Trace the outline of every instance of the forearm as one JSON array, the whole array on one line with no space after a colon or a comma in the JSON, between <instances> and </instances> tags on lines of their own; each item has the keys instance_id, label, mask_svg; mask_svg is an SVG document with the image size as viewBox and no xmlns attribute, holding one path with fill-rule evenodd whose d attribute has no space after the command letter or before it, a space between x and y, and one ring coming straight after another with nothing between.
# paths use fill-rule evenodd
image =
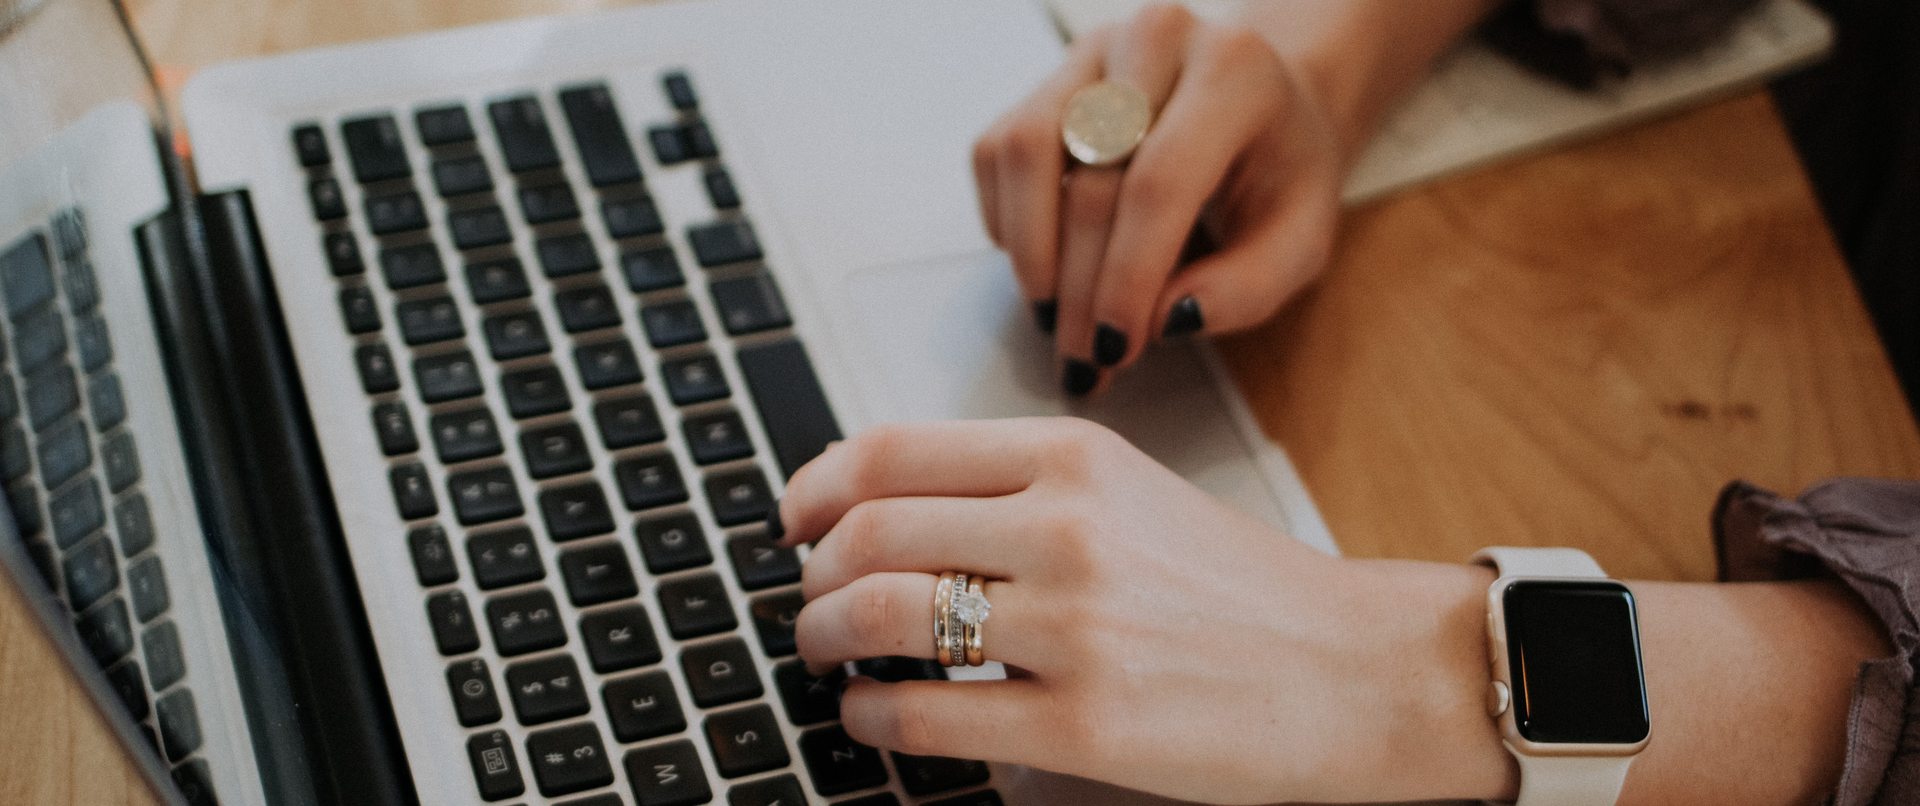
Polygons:
<instances>
[{"instance_id":1,"label":"forearm","mask_svg":"<svg viewBox=\"0 0 1920 806\"><path fill-rule=\"evenodd\" d=\"M1351 165L1386 111L1429 72L1434 60L1503 0L1245 0L1241 21L1262 34L1284 58L1298 67L1309 89L1333 116L1338 132L1344 165Z\"/></svg>"}]
</instances>

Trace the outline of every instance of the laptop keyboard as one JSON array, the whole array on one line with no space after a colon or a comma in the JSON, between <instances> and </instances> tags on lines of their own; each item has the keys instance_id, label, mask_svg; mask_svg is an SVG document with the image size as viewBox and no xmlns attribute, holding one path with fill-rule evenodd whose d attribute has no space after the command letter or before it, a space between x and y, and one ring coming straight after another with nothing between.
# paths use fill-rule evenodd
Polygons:
<instances>
[{"instance_id":1,"label":"laptop keyboard","mask_svg":"<svg viewBox=\"0 0 1920 806\"><path fill-rule=\"evenodd\" d=\"M443 680L467 745L412 764L467 763L480 800L585 797L569 804L793 804L846 795L862 806L897 803L896 791L954 806L997 804L984 763L883 754L852 741L836 724L842 671L815 679L793 655L801 555L768 541L762 525L775 493L767 468L789 475L841 436L719 146L688 75L675 70L659 81L670 113L633 139L607 84L587 83L469 105L439 103L294 127L291 140L338 292L339 323L354 339L352 361L398 514L441 668L420 672ZM643 173L637 140L664 172L686 172L709 197L677 247ZM934 662L885 657L864 662L861 671L888 680L944 678Z\"/></svg>"},{"instance_id":2,"label":"laptop keyboard","mask_svg":"<svg viewBox=\"0 0 1920 806\"><path fill-rule=\"evenodd\" d=\"M4 300L6 341L0 360L0 470L18 529L41 574L73 615L82 642L148 740L174 769L175 782L195 805L212 802L212 782L206 760L196 756L204 741L182 640L157 542L181 537L158 534L146 495L138 442L127 422L128 408L101 302L102 289L92 265L82 210L70 207L0 252L0 300Z\"/></svg>"}]
</instances>

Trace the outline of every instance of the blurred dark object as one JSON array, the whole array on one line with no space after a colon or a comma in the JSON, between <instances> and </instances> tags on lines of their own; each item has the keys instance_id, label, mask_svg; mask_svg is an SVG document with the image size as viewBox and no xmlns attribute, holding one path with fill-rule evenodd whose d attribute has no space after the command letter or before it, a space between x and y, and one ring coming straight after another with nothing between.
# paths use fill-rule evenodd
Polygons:
<instances>
[{"instance_id":1,"label":"blurred dark object","mask_svg":"<svg viewBox=\"0 0 1920 806\"><path fill-rule=\"evenodd\" d=\"M1757 4L1759 0L1519 0L1505 4L1484 22L1479 33L1490 46L1535 71L1581 89L1592 89L1606 79L1624 77L1632 66L1684 54L1722 34L1739 15Z\"/></svg>"}]
</instances>

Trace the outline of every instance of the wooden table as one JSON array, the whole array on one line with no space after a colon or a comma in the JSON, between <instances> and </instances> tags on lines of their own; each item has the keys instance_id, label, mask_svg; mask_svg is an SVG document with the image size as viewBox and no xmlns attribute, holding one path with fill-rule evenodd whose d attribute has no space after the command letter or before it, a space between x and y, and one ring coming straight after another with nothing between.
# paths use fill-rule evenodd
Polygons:
<instances>
[{"instance_id":1,"label":"wooden table","mask_svg":"<svg viewBox=\"0 0 1920 806\"><path fill-rule=\"evenodd\" d=\"M1223 352L1268 432L1286 447L1347 553L1456 561L1487 544L1579 545L1624 579L1711 580L1714 571L1707 518L1717 490L1739 477L1788 493L1824 477L1847 474L1920 478L1920 436L1769 97L1757 92L1590 142L1399 194L1348 216L1334 266L1320 285L1261 329L1222 341ZM0 802L50 804L150 803L151 795L114 751L101 722L7 589L0 603ZM197 67L224 59L610 2L443 0L260 3L253 0L128 0L129 10L169 92Z\"/></svg>"}]
</instances>

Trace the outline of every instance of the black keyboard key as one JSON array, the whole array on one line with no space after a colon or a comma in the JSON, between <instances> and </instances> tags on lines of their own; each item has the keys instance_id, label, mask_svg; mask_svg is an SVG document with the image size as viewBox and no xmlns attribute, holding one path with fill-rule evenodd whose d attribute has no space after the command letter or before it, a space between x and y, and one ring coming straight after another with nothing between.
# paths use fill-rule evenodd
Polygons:
<instances>
[{"instance_id":1,"label":"black keyboard key","mask_svg":"<svg viewBox=\"0 0 1920 806\"><path fill-rule=\"evenodd\" d=\"M511 415L518 420L568 410L572 405L563 379L558 370L550 366L544 366L508 373L502 376L502 391Z\"/></svg>"},{"instance_id":2,"label":"black keyboard key","mask_svg":"<svg viewBox=\"0 0 1920 806\"><path fill-rule=\"evenodd\" d=\"M787 774L741 784L730 789L728 795L728 806L786 806L790 804L803 804L808 802L797 778L791 774Z\"/></svg>"},{"instance_id":3,"label":"black keyboard key","mask_svg":"<svg viewBox=\"0 0 1920 806\"><path fill-rule=\"evenodd\" d=\"M459 573L447 534L441 525L435 524L410 530L408 537L409 550L419 582L424 587L432 587L457 581Z\"/></svg>"},{"instance_id":4,"label":"black keyboard key","mask_svg":"<svg viewBox=\"0 0 1920 806\"><path fill-rule=\"evenodd\" d=\"M27 376L25 395L29 420L36 431L40 430L77 408L79 403L79 396L76 379L72 368L62 361L50 363ZM49 486L57 486L57 482L49 482Z\"/></svg>"},{"instance_id":5,"label":"black keyboard key","mask_svg":"<svg viewBox=\"0 0 1920 806\"><path fill-rule=\"evenodd\" d=\"M38 447L38 454L41 480L49 488L56 488L87 468L90 463L90 442L83 423L78 420L70 420L63 424L49 429L42 437ZM20 517L18 508L15 517Z\"/></svg>"},{"instance_id":6,"label":"black keyboard key","mask_svg":"<svg viewBox=\"0 0 1920 806\"><path fill-rule=\"evenodd\" d=\"M522 593L499 596L488 601L485 609L496 649L502 656L514 656L566 645L567 638L555 600L546 589L538 589Z\"/></svg>"},{"instance_id":7,"label":"black keyboard key","mask_svg":"<svg viewBox=\"0 0 1920 806\"><path fill-rule=\"evenodd\" d=\"M548 353L551 349L543 324L536 309L489 317L483 323L491 355L497 362Z\"/></svg>"},{"instance_id":8,"label":"black keyboard key","mask_svg":"<svg viewBox=\"0 0 1920 806\"><path fill-rule=\"evenodd\" d=\"M582 384L589 390L596 390L640 382L643 378L641 367L630 344L623 339L576 347L575 358Z\"/></svg>"},{"instance_id":9,"label":"black keyboard key","mask_svg":"<svg viewBox=\"0 0 1920 806\"><path fill-rule=\"evenodd\" d=\"M790 477L801 467L824 451L829 444L843 437L802 344L793 340L782 340L741 349L736 352L736 361L752 397L776 459L784 476Z\"/></svg>"},{"instance_id":10,"label":"black keyboard key","mask_svg":"<svg viewBox=\"0 0 1920 806\"><path fill-rule=\"evenodd\" d=\"M851 739L842 727L836 725L806 731L799 740L801 755L806 764L815 789L821 795L830 796L881 785L887 783L887 774L878 751Z\"/></svg>"},{"instance_id":11,"label":"black keyboard key","mask_svg":"<svg viewBox=\"0 0 1920 806\"><path fill-rule=\"evenodd\" d=\"M674 458L670 453L621 460L614 464L616 481L620 488L624 503L631 512L687 501L689 495Z\"/></svg>"},{"instance_id":12,"label":"black keyboard key","mask_svg":"<svg viewBox=\"0 0 1920 806\"><path fill-rule=\"evenodd\" d=\"M686 721L668 674L664 671L655 671L633 677L612 681L606 684L602 693L610 724L617 741L624 743L639 741L679 732L686 728Z\"/></svg>"},{"instance_id":13,"label":"black keyboard key","mask_svg":"<svg viewBox=\"0 0 1920 806\"><path fill-rule=\"evenodd\" d=\"M791 723L799 727L838 719L840 696L846 676L845 670L837 667L825 675L817 677L808 673L803 660L795 659L778 664L774 671L775 686Z\"/></svg>"},{"instance_id":14,"label":"black keyboard key","mask_svg":"<svg viewBox=\"0 0 1920 806\"><path fill-rule=\"evenodd\" d=\"M633 750L626 755L623 761L637 806L698 806L711 802L712 794L707 781L707 776L696 749L690 741L682 740Z\"/></svg>"},{"instance_id":15,"label":"black keyboard key","mask_svg":"<svg viewBox=\"0 0 1920 806\"><path fill-rule=\"evenodd\" d=\"M469 289L475 304L486 304L529 297L530 288L518 259L508 258L501 260L470 264L465 269Z\"/></svg>"},{"instance_id":16,"label":"black keyboard key","mask_svg":"<svg viewBox=\"0 0 1920 806\"><path fill-rule=\"evenodd\" d=\"M352 232L331 232L324 236L323 245L330 271L335 277L355 276L365 272L365 265L356 240Z\"/></svg>"},{"instance_id":17,"label":"black keyboard key","mask_svg":"<svg viewBox=\"0 0 1920 806\"><path fill-rule=\"evenodd\" d=\"M83 257L69 260L63 275L63 282L70 310L77 314L90 312L99 304L98 282L92 264Z\"/></svg>"},{"instance_id":18,"label":"black keyboard key","mask_svg":"<svg viewBox=\"0 0 1920 806\"><path fill-rule=\"evenodd\" d=\"M146 629L141 638L151 687L156 691L164 690L184 677L186 670L186 659L179 640L177 629L173 622L162 622Z\"/></svg>"},{"instance_id":19,"label":"black keyboard key","mask_svg":"<svg viewBox=\"0 0 1920 806\"><path fill-rule=\"evenodd\" d=\"M985 762L930 756L913 756L895 752L892 755L903 785L910 795L924 796L985 783L991 777Z\"/></svg>"},{"instance_id":20,"label":"black keyboard key","mask_svg":"<svg viewBox=\"0 0 1920 806\"><path fill-rule=\"evenodd\" d=\"M729 410L683 419L683 429L694 460L703 465L753 456L754 450L748 434L737 413Z\"/></svg>"},{"instance_id":21,"label":"black keyboard key","mask_svg":"<svg viewBox=\"0 0 1920 806\"><path fill-rule=\"evenodd\" d=\"M531 530L524 527L513 527L505 530L472 535L468 540L467 550L476 583L483 591L540 580L547 575Z\"/></svg>"},{"instance_id":22,"label":"black keyboard key","mask_svg":"<svg viewBox=\"0 0 1920 806\"><path fill-rule=\"evenodd\" d=\"M638 596L638 587L623 548L616 543L605 543L597 545L563 552L559 559L571 602L578 608Z\"/></svg>"},{"instance_id":23,"label":"black keyboard key","mask_svg":"<svg viewBox=\"0 0 1920 806\"><path fill-rule=\"evenodd\" d=\"M364 391L368 394L376 394L394 391L399 388L399 377L387 346L383 343L360 345L355 351L355 361Z\"/></svg>"},{"instance_id":24,"label":"black keyboard key","mask_svg":"<svg viewBox=\"0 0 1920 806\"><path fill-rule=\"evenodd\" d=\"M717 523L728 527L764 521L773 504L773 498L763 473L756 465L709 475L703 484ZM766 555L758 548L748 549L749 542L734 541L730 546L743 585L751 589L797 580L798 561L783 554ZM749 565L743 565L743 551L752 557ZM789 564L795 580L785 580Z\"/></svg>"},{"instance_id":25,"label":"black keyboard key","mask_svg":"<svg viewBox=\"0 0 1920 806\"><path fill-rule=\"evenodd\" d=\"M87 315L76 318L74 328L74 344L83 372L93 372L99 370L113 358L113 352L107 325L104 319L97 315Z\"/></svg>"},{"instance_id":26,"label":"black keyboard key","mask_svg":"<svg viewBox=\"0 0 1920 806\"><path fill-rule=\"evenodd\" d=\"M105 519L100 489L96 479L90 476L49 498L49 518L56 542L63 550L102 527ZM102 550L110 559L111 548ZM75 605L75 610L84 609L84 605Z\"/></svg>"},{"instance_id":27,"label":"black keyboard key","mask_svg":"<svg viewBox=\"0 0 1920 806\"><path fill-rule=\"evenodd\" d=\"M27 474L32 468L31 450L24 429L17 423L7 423L4 433L0 433L0 469L4 470L5 481L10 482Z\"/></svg>"},{"instance_id":28,"label":"black keyboard key","mask_svg":"<svg viewBox=\"0 0 1920 806\"><path fill-rule=\"evenodd\" d=\"M515 797L525 793L525 788L511 740L504 731L496 730L472 736L466 745L470 763L482 800L490 802Z\"/></svg>"},{"instance_id":29,"label":"black keyboard key","mask_svg":"<svg viewBox=\"0 0 1920 806\"><path fill-rule=\"evenodd\" d=\"M363 204L370 231L381 236L427 229L428 222L423 204L417 193L411 190L394 194L367 198Z\"/></svg>"},{"instance_id":30,"label":"black keyboard key","mask_svg":"<svg viewBox=\"0 0 1920 806\"><path fill-rule=\"evenodd\" d=\"M156 712L162 744L169 762L178 762L198 748L202 741L201 729L197 717L195 702L191 691L183 688L160 697L156 702Z\"/></svg>"},{"instance_id":31,"label":"black keyboard key","mask_svg":"<svg viewBox=\"0 0 1920 806\"><path fill-rule=\"evenodd\" d=\"M694 158L685 128L677 125L652 126L648 131L648 139L657 160L664 167L687 161Z\"/></svg>"},{"instance_id":32,"label":"black keyboard key","mask_svg":"<svg viewBox=\"0 0 1920 806\"><path fill-rule=\"evenodd\" d=\"M579 208L571 187L565 184L555 184L543 186L519 189L518 196L524 218L530 224L540 224L580 218Z\"/></svg>"},{"instance_id":33,"label":"black keyboard key","mask_svg":"<svg viewBox=\"0 0 1920 806\"><path fill-rule=\"evenodd\" d=\"M498 455L504 451L502 441L489 409L478 408L434 415L429 421L429 430L432 435L438 456L443 464L451 464Z\"/></svg>"},{"instance_id":34,"label":"black keyboard key","mask_svg":"<svg viewBox=\"0 0 1920 806\"><path fill-rule=\"evenodd\" d=\"M590 614L582 618L579 625L587 650L589 662L595 671L603 674L657 663L663 658L649 618L644 609L636 605L628 605ZM622 741L633 741L622 735Z\"/></svg>"},{"instance_id":35,"label":"black keyboard key","mask_svg":"<svg viewBox=\"0 0 1920 806\"><path fill-rule=\"evenodd\" d=\"M118 568L111 543L104 536L67 552L62 564L68 600L74 612L82 611L115 589L119 583Z\"/></svg>"},{"instance_id":36,"label":"black keyboard key","mask_svg":"<svg viewBox=\"0 0 1920 806\"><path fill-rule=\"evenodd\" d=\"M330 152L323 133L317 125L307 124L294 128L291 135L298 160L303 167L314 167L327 165L330 161Z\"/></svg>"},{"instance_id":37,"label":"black keyboard key","mask_svg":"<svg viewBox=\"0 0 1920 806\"><path fill-rule=\"evenodd\" d=\"M713 560L698 519L691 512L640 520L635 527L636 539L649 572L657 575L711 564Z\"/></svg>"},{"instance_id":38,"label":"black keyboard key","mask_svg":"<svg viewBox=\"0 0 1920 806\"><path fill-rule=\"evenodd\" d=\"M882 682L899 682L909 680L947 680L944 668L936 660L899 656L884 656L860 660L855 663L857 673Z\"/></svg>"},{"instance_id":39,"label":"black keyboard key","mask_svg":"<svg viewBox=\"0 0 1920 806\"><path fill-rule=\"evenodd\" d=\"M603 84L561 91L559 98L590 182L595 188L636 181L641 178L640 168L625 132L625 128L608 90Z\"/></svg>"},{"instance_id":40,"label":"black keyboard key","mask_svg":"<svg viewBox=\"0 0 1920 806\"><path fill-rule=\"evenodd\" d=\"M693 700L700 708L708 708L758 697L764 692L746 643L736 638L730 638L716 643L696 645L682 650L681 664Z\"/></svg>"},{"instance_id":41,"label":"black keyboard key","mask_svg":"<svg viewBox=\"0 0 1920 806\"><path fill-rule=\"evenodd\" d=\"M118 375L113 373L106 373L92 377L88 384L88 401L93 420L95 430L103 432L123 422L127 413Z\"/></svg>"},{"instance_id":42,"label":"black keyboard key","mask_svg":"<svg viewBox=\"0 0 1920 806\"><path fill-rule=\"evenodd\" d=\"M376 117L351 120L342 123L341 133L356 179L362 184L410 176L410 167L398 125L392 116L384 115Z\"/></svg>"},{"instance_id":43,"label":"black keyboard key","mask_svg":"<svg viewBox=\"0 0 1920 806\"><path fill-rule=\"evenodd\" d=\"M558 166L560 159L539 101L530 95L491 103L487 109L509 169L516 173Z\"/></svg>"},{"instance_id":44,"label":"black keyboard key","mask_svg":"<svg viewBox=\"0 0 1920 806\"><path fill-rule=\"evenodd\" d=\"M662 246L625 253L621 258L621 266L630 289L637 294L681 286L685 283L675 255L671 247Z\"/></svg>"},{"instance_id":45,"label":"black keyboard key","mask_svg":"<svg viewBox=\"0 0 1920 806\"><path fill-rule=\"evenodd\" d=\"M126 571L126 583L135 618L142 623L150 621L168 609L170 605L170 595L158 556L148 556L130 564Z\"/></svg>"},{"instance_id":46,"label":"black keyboard key","mask_svg":"<svg viewBox=\"0 0 1920 806\"><path fill-rule=\"evenodd\" d=\"M393 490L399 514L405 521L434 516L439 511L430 480L424 467L417 462L393 467L390 471L390 484Z\"/></svg>"},{"instance_id":47,"label":"black keyboard key","mask_svg":"<svg viewBox=\"0 0 1920 806\"><path fill-rule=\"evenodd\" d=\"M652 198L644 196L607 201L602 204L602 217L610 236L616 238L635 238L661 234L664 230L663 221Z\"/></svg>"},{"instance_id":48,"label":"black keyboard key","mask_svg":"<svg viewBox=\"0 0 1920 806\"><path fill-rule=\"evenodd\" d=\"M460 590L452 590L429 597L426 605L429 620L438 652L447 656L463 654L478 649L481 643L465 596Z\"/></svg>"},{"instance_id":49,"label":"black keyboard key","mask_svg":"<svg viewBox=\"0 0 1920 806\"><path fill-rule=\"evenodd\" d=\"M136 721L144 720L151 710L143 675L137 662L129 661L107 671L106 676L109 683L121 700L132 718Z\"/></svg>"},{"instance_id":50,"label":"black keyboard key","mask_svg":"<svg viewBox=\"0 0 1920 806\"><path fill-rule=\"evenodd\" d=\"M122 431L109 436L102 448L102 463L109 489L113 493L120 493L141 478L141 468L133 436L130 431Z\"/></svg>"},{"instance_id":51,"label":"black keyboard key","mask_svg":"<svg viewBox=\"0 0 1920 806\"><path fill-rule=\"evenodd\" d=\"M437 160L432 164L431 170L436 190L442 198L492 190L494 186L487 165L482 157L475 155Z\"/></svg>"},{"instance_id":52,"label":"black keyboard key","mask_svg":"<svg viewBox=\"0 0 1920 806\"><path fill-rule=\"evenodd\" d=\"M448 226L456 247L464 250L477 249L511 242L512 234L503 211L497 206L489 205L483 207L453 211L448 214Z\"/></svg>"},{"instance_id":53,"label":"black keyboard key","mask_svg":"<svg viewBox=\"0 0 1920 806\"><path fill-rule=\"evenodd\" d=\"M611 784L614 776L596 726L590 722L531 733L527 741L527 748L535 778L540 792L549 797L566 795Z\"/></svg>"},{"instance_id":54,"label":"black keyboard key","mask_svg":"<svg viewBox=\"0 0 1920 806\"><path fill-rule=\"evenodd\" d=\"M609 451L658 442L665 438L665 431L651 400L646 395L605 400L594 404L594 416L604 445Z\"/></svg>"},{"instance_id":55,"label":"black keyboard key","mask_svg":"<svg viewBox=\"0 0 1920 806\"><path fill-rule=\"evenodd\" d=\"M7 494L9 507L14 514L17 527L23 537L30 537L39 534L43 527L40 516L37 488L31 481L25 481L8 489ZM57 584L55 575L50 570L46 574L50 588ZM52 548L35 540L32 544L44 546L50 552Z\"/></svg>"},{"instance_id":56,"label":"black keyboard key","mask_svg":"<svg viewBox=\"0 0 1920 806\"><path fill-rule=\"evenodd\" d=\"M0 420L10 421L20 413L20 406L18 396L12 376L0 372Z\"/></svg>"},{"instance_id":57,"label":"black keyboard key","mask_svg":"<svg viewBox=\"0 0 1920 806\"><path fill-rule=\"evenodd\" d=\"M670 635L676 639L684 640L731 630L737 627L738 623L722 582L711 573L659 583L658 595Z\"/></svg>"},{"instance_id":58,"label":"black keyboard key","mask_svg":"<svg viewBox=\"0 0 1920 806\"><path fill-rule=\"evenodd\" d=\"M592 459L584 436L577 425L570 421L546 427L525 431L520 436L520 445L529 473L533 478L542 479L582 472L592 468Z\"/></svg>"},{"instance_id":59,"label":"black keyboard key","mask_svg":"<svg viewBox=\"0 0 1920 806\"><path fill-rule=\"evenodd\" d=\"M620 312L606 285L595 284L555 293L555 304L564 329L569 333L579 333L602 328L618 326L621 322Z\"/></svg>"},{"instance_id":60,"label":"black keyboard key","mask_svg":"<svg viewBox=\"0 0 1920 806\"><path fill-rule=\"evenodd\" d=\"M995 790L983 790L937 801L928 802L922 806L1004 806L1002 799Z\"/></svg>"},{"instance_id":61,"label":"black keyboard key","mask_svg":"<svg viewBox=\"0 0 1920 806\"><path fill-rule=\"evenodd\" d=\"M405 343L414 346L461 338L465 336L464 326L454 300L449 296L441 296L399 303L396 309L396 316Z\"/></svg>"},{"instance_id":62,"label":"black keyboard key","mask_svg":"<svg viewBox=\"0 0 1920 806\"><path fill-rule=\"evenodd\" d=\"M79 618L76 625L80 637L97 664L105 667L132 652L134 639L125 603L115 595Z\"/></svg>"},{"instance_id":63,"label":"black keyboard key","mask_svg":"<svg viewBox=\"0 0 1920 806\"><path fill-rule=\"evenodd\" d=\"M377 437L384 455L394 456L412 453L418 450L419 445L410 415L403 402L395 401L374 405L371 415Z\"/></svg>"},{"instance_id":64,"label":"black keyboard key","mask_svg":"<svg viewBox=\"0 0 1920 806\"><path fill-rule=\"evenodd\" d=\"M536 250L543 272L549 277L556 278L598 271L600 267L597 253L589 237L584 232L541 238L536 244Z\"/></svg>"},{"instance_id":65,"label":"black keyboard key","mask_svg":"<svg viewBox=\"0 0 1920 806\"><path fill-rule=\"evenodd\" d=\"M705 722L704 731L713 753L717 769L722 777L733 778L785 767L792 762L772 709L764 704L711 715Z\"/></svg>"},{"instance_id":66,"label":"black keyboard key","mask_svg":"<svg viewBox=\"0 0 1920 806\"><path fill-rule=\"evenodd\" d=\"M438 248L432 243L416 244L382 249L379 256L383 274L390 289L399 290L443 282L447 279Z\"/></svg>"},{"instance_id":67,"label":"black keyboard key","mask_svg":"<svg viewBox=\"0 0 1920 806\"><path fill-rule=\"evenodd\" d=\"M15 246L0 255L0 292L4 292L8 316L15 318L53 297L55 291L50 258L44 236L35 233L17 242Z\"/></svg>"},{"instance_id":68,"label":"black keyboard key","mask_svg":"<svg viewBox=\"0 0 1920 806\"><path fill-rule=\"evenodd\" d=\"M415 115L415 122L421 141L428 146L437 146L472 141L474 134L466 109L458 105L419 109Z\"/></svg>"},{"instance_id":69,"label":"black keyboard key","mask_svg":"<svg viewBox=\"0 0 1920 806\"><path fill-rule=\"evenodd\" d=\"M206 760L196 758L179 765L172 770L171 777L175 787L189 806L218 806L210 772ZM153 736L149 729L148 736Z\"/></svg>"},{"instance_id":70,"label":"black keyboard key","mask_svg":"<svg viewBox=\"0 0 1920 806\"><path fill-rule=\"evenodd\" d=\"M763 650L770 657L779 657L795 654L797 650L794 631L798 615L805 603L804 598L798 590L772 594L757 598L751 602L750 613ZM798 580L797 572L793 579Z\"/></svg>"},{"instance_id":71,"label":"black keyboard key","mask_svg":"<svg viewBox=\"0 0 1920 806\"><path fill-rule=\"evenodd\" d=\"M667 74L662 78L663 87L673 107L680 111L691 111L697 108L698 101L690 80L684 72L676 71Z\"/></svg>"},{"instance_id":72,"label":"black keyboard key","mask_svg":"<svg viewBox=\"0 0 1920 806\"><path fill-rule=\"evenodd\" d=\"M700 265L707 268L747 261L761 259L763 254L752 226L744 220L732 220L691 227L687 231L688 240Z\"/></svg>"},{"instance_id":73,"label":"black keyboard key","mask_svg":"<svg viewBox=\"0 0 1920 806\"><path fill-rule=\"evenodd\" d=\"M703 183L714 207L721 210L733 210L741 206L741 199L728 171L722 166L713 166L703 174Z\"/></svg>"},{"instance_id":74,"label":"black keyboard key","mask_svg":"<svg viewBox=\"0 0 1920 806\"><path fill-rule=\"evenodd\" d=\"M730 335L740 335L789 326L791 322L790 314L771 276L764 272L712 282L709 289L723 325Z\"/></svg>"},{"instance_id":75,"label":"black keyboard key","mask_svg":"<svg viewBox=\"0 0 1920 806\"><path fill-rule=\"evenodd\" d=\"M676 300L641 307L640 314L649 342L654 348L659 349L705 341L708 336L696 306L690 300Z\"/></svg>"},{"instance_id":76,"label":"black keyboard key","mask_svg":"<svg viewBox=\"0 0 1920 806\"><path fill-rule=\"evenodd\" d=\"M719 156L719 149L707 124L701 120L695 120L684 126L684 137L688 148L694 158L703 159L711 159Z\"/></svg>"},{"instance_id":77,"label":"black keyboard key","mask_svg":"<svg viewBox=\"0 0 1920 806\"><path fill-rule=\"evenodd\" d=\"M342 289L339 294L339 303L348 332L352 334L362 334L378 331L382 326L379 310L371 291L365 285Z\"/></svg>"},{"instance_id":78,"label":"black keyboard key","mask_svg":"<svg viewBox=\"0 0 1920 806\"><path fill-rule=\"evenodd\" d=\"M513 664L506 666L506 685L518 719L522 725L536 725L585 714L590 708L586 689L571 655L562 654Z\"/></svg>"},{"instance_id":79,"label":"black keyboard key","mask_svg":"<svg viewBox=\"0 0 1920 806\"><path fill-rule=\"evenodd\" d=\"M685 406L731 396L731 389L717 360L710 354L701 354L663 361L661 371L670 399L677 405Z\"/></svg>"},{"instance_id":80,"label":"black keyboard key","mask_svg":"<svg viewBox=\"0 0 1920 806\"><path fill-rule=\"evenodd\" d=\"M511 472L507 467L497 467L452 474L448 477L448 491L458 519L462 525L474 525L519 516L525 511Z\"/></svg>"},{"instance_id":81,"label":"black keyboard key","mask_svg":"<svg viewBox=\"0 0 1920 806\"><path fill-rule=\"evenodd\" d=\"M609 533L615 528L612 515L597 481L590 480L583 483L544 490L538 498L550 540L561 542Z\"/></svg>"},{"instance_id":82,"label":"black keyboard key","mask_svg":"<svg viewBox=\"0 0 1920 806\"><path fill-rule=\"evenodd\" d=\"M119 538L123 556L130 557L146 549L153 541L153 530L150 512L143 494L136 492L124 498L114 506L115 530Z\"/></svg>"},{"instance_id":83,"label":"black keyboard key","mask_svg":"<svg viewBox=\"0 0 1920 806\"><path fill-rule=\"evenodd\" d=\"M464 727L473 727L497 722L503 716L488 666L483 659L476 658L451 664L446 671L447 682L459 723Z\"/></svg>"},{"instance_id":84,"label":"black keyboard key","mask_svg":"<svg viewBox=\"0 0 1920 806\"><path fill-rule=\"evenodd\" d=\"M31 369L65 352L68 346L64 318L57 306L47 306L21 317L15 321L13 348L21 368Z\"/></svg>"},{"instance_id":85,"label":"black keyboard key","mask_svg":"<svg viewBox=\"0 0 1920 806\"><path fill-rule=\"evenodd\" d=\"M344 218L347 214L344 197L337 181L330 176L310 181L308 188L309 199L314 217L322 221L329 221Z\"/></svg>"},{"instance_id":86,"label":"black keyboard key","mask_svg":"<svg viewBox=\"0 0 1920 806\"><path fill-rule=\"evenodd\" d=\"M437 403L481 395L483 388L478 368L469 352L463 350L456 352L414 360L414 372L421 398L428 403Z\"/></svg>"}]
</instances>

